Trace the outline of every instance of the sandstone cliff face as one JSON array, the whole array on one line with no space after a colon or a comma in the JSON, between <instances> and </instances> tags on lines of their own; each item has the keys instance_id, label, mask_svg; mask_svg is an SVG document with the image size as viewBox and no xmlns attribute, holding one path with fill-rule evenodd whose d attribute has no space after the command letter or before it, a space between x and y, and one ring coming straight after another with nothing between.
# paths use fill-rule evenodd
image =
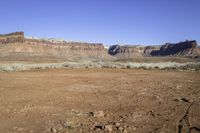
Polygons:
<instances>
[{"instance_id":1,"label":"sandstone cliff face","mask_svg":"<svg viewBox=\"0 0 200 133\"><path fill-rule=\"evenodd\" d=\"M200 46L198 46L198 52L197 56L194 57L197 58L198 58L200 62Z\"/></svg>"},{"instance_id":2,"label":"sandstone cliff face","mask_svg":"<svg viewBox=\"0 0 200 133\"><path fill-rule=\"evenodd\" d=\"M152 56L157 55L158 51L159 51L161 46L146 46L144 50L144 56Z\"/></svg>"},{"instance_id":3,"label":"sandstone cliff face","mask_svg":"<svg viewBox=\"0 0 200 133\"><path fill-rule=\"evenodd\" d=\"M24 33L22 32L13 32L15 33L6 34L4 35L0 34L0 44L17 43L18 41L19 43L23 43L24 41Z\"/></svg>"},{"instance_id":4,"label":"sandstone cliff face","mask_svg":"<svg viewBox=\"0 0 200 133\"><path fill-rule=\"evenodd\" d=\"M65 58L70 57L81 57L104 58L111 58L111 56L110 55L121 58L129 58L153 56L187 56L194 57L200 54L200 51L196 41L188 41L182 42L175 44L168 43L164 45L160 46L125 46L115 45L111 46L108 50L104 48L103 44L99 43L95 43L73 42L68 42L64 40L56 39L30 39L24 38L24 33L22 32L17 32L8 34L2 35L0 35L0 57L5 56L10 56L8 55L16 56L20 55L21 56L37 56L41 57L42 56L61 57Z\"/></svg>"},{"instance_id":5,"label":"sandstone cliff face","mask_svg":"<svg viewBox=\"0 0 200 133\"><path fill-rule=\"evenodd\" d=\"M143 56L145 47L141 46L124 46L114 45L110 47L108 51L109 54L112 55L116 56L117 57L124 58L128 58L139 57Z\"/></svg>"},{"instance_id":6,"label":"sandstone cliff face","mask_svg":"<svg viewBox=\"0 0 200 133\"><path fill-rule=\"evenodd\" d=\"M41 49L42 50L42 54L48 55L61 56L71 56L96 57L106 57L110 56L107 54L106 48L105 50L103 44L99 43L91 43L73 42L60 42L62 43L53 42L45 40L27 39L25 39L25 44L29 45L30 46L34 47L33 52L40 53Z\"/></svg>"},{"instance_id":7,"label":"sandstone cliff face","mask_svg":"<svg viewBox=\"0 0 200 133\"><path fill-rule=\"evenodd\" d=\"M198 54L198 46L196 41L184 41L186 42L182 42L175 44L167 43L161 47L157 54L154 55L165 56L194 56Z\"/></svg>"},{"instance_id":8,"label":"sandstone cliff face","mask_svg":"<svg viewBox=\"0 0 200 133\"><path fill-rule=\"evenodd\" d=\"M165 45L159 46L124 46L114 45L109 48L109 54L110 54L117 57L122 58L130 58L146 56L177 56L192 57L196 56L199 54L198 45L196 41L184 41L186 42L181 42L176 44L166 43Z\"/></svg>"},{"instance_id":9,"label":"sandstone cliff face","mask_svg":"<svg viewBox=\"0 0 200 133\"><path fill-rule=\"evenodd\" d=\"M13 33L0 36L0 45L1 43L0 52L0 56L18 55L25 56L45 56L64 57L62 58L71 57L83 57L102 58L108 58L112 57L107 53L107 51L101 43L91 43L75 42L59 41L51 39L50 40L40 39L28 39L24 38L24 33L22 32L15 32L17 33Z\"/></svg>"}]
</instances>

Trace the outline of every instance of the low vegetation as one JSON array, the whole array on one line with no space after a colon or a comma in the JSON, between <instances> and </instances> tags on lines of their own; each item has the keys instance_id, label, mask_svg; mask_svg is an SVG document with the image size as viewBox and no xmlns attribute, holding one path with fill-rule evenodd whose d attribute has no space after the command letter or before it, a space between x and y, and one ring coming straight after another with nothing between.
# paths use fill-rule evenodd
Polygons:
<instances>
[{"instance_id":1,"label":"low vegetation","mask_svg":"<svg viewBox=\"0 0 200 133\"><path fill-rule=\"evenodd\" d=\"M46 63L28 64L24 63L6 64L0 64L0 71L4 71L11 72L15 71L32 70L46 69L65 68L108 68L127 69L160 69L167 70L169 69L180 70L199 71L200 69L200 63L192 63L194 62L186 63L181 63L169 62L151 63L139 63L125 62L127 63L119 62L100 62L102 61L97 62L93 61L94 62L73 62L55 63Z\"/></svg>"}]
</instances>

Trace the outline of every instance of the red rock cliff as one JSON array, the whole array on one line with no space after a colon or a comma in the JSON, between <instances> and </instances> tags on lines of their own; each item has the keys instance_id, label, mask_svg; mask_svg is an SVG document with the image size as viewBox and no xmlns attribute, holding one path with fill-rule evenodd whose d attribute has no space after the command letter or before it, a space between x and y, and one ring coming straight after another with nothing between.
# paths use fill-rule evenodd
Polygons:
<instances>
[{"instance_id":1,"label":"red rock cliff","mask_svg":"<svg viewBox=\"0 0 200 133\"><path fill-rule=\"evenodd\" d=\"M67 41L59 42L54 42L46 40L30 39L25 39L25 43L35 48L33 51L37 51L43 49L41 48L46 49L46 51L42 50L44 54L58 56L71 56L94 57L107 57L110 55L108 55L106 50L103 45L104 44L98 43L92 43L74 42L65 42Z\"/></svg>"},{"instance_id":2,"label":"red rock cliff","mask_svg":"<svg viewBox=\"0 0 200 133\"><path fill-rule=\"evenodd\" d=\"M143 56L145 47L143 46L126 46L114 45L110 47L108 51L109 54L120 58L128 58L141 57Z\"/></svg>"},{"instance_id":3,"label":"red rock cliff","mask_svg":"<svg viewBox=\"0 0 200 133\"><path fill-rule=\"evenodd\" d=\"M6 34L2 35L1 33L0 36L0 44L17 43L15 42L22 43L24 42L24 33L22 32L13 32L15 33Z\"/></svg>"},{"instance_id":4,"label":"red rock cliff","mask_svg":"<svg viewBox=\"0 0 200 133\"><path fill-rule=\"evenodd\" d=\"M146 56L176 56L193 57L199 55L198 45L196 41L194 40L192 41L188 41L180 42L175 44L167 43L161 46L124 46L114 45L109 48L109 54L120 58L130 58Z\"/></svg>"},{"instance_id":5,"label":"red rock cliff","mask_svg":"<svg viewBox=\"0 0 200 133\"><path fill-rule=\"evenodd\" d=\"M16 56L14 55L21 56L50 56L66 58L67 57L85 57L104 58L110 58L110 56L107 52L107 51L101 43L94 43L74 42L61 41L50 39L51 40L45 39L30 39L24 38L24 33L22 32L16 32L10 34L0 35L0 44L5 44L0 49L0 56L7 56L11 55Z\"/></svg>"}]
</instances>

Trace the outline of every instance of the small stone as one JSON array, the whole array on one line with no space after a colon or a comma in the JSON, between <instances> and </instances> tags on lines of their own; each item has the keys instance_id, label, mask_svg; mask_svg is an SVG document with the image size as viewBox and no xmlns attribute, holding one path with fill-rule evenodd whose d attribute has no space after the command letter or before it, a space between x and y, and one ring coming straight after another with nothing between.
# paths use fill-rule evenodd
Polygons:
<instances>
[{"instance_id":1,"label":"small stone","mask_svg":"<svg viewBox=\"0 0 200 133\"><path fill-rule=\"evenodd\" d=\"M154 117L156 117L156 113L152 110L148 112L148 114Z\"/></svg>"},{"instance_id":2,"label":"small stone","mask_svg":"<svg viewBox=\"0 0 200 133\"><path fill-rule=\"evenodd\" d=\"M120 125L121 124L117 122L116 124L115 122L115 127L119 127Z\"/></svg>"},{"instance_id":3,"label":"small stone","mask_svg":"<svg viewBox=\"0 0 200 133\"><path fill-rule=\"evenodd\" d=\"M118 127L119 132L120 131L123 131L124 128L122 127Z\"/></svg>"},{"instance_id":4,"label":"small stone","mask_svg":"<svg viewBox=\"0 0 200 133\"><path fill-rule=\"evenodd\" d=\"M99 131L104 129L104 126L100 125L96 125L94 128L95 131Z\"/></svg>"},{"instance_id":5,"label":"small stone","mask_svg":"<svg viewBox=\"0 0 200 133\"><path fill-rule=\"evenodd\" d=\"M62 131L63 129L63 127L61 125L59 128L58 126L58 131Z\"/></svg>"},{"instance_id":6,"label":"small stone","mask_svg":"<svg viewBox=\"0 0 200 133\"><path fill-rule=\"evenodd\" d=\"M112 132L113 130L112 125L105 125L105 129L103 129L107 132Z\"/></svg>"},{"instance_id":7,"label":"small stone","mask_svg":"<svg viewBox=\"0 0 200 133\"><path fill-rule=\"evenodd\" d=\"M161 96L156 96L156 100L157 98L159 101L160 97Z\"/></svg>"},{"instance_id":8,"label":"small stone","mask_svg":"<svg viewBox=\"0 0 200 133\"><path fill-rule=\"evenodd\" d=\"M81 112L73 109L71 109L71 112L75 114L77 114Z\"/></svg>"},{"instance_id":9,"label":"small stone","mask_svg":"<svg viewBox=\"0 0 200 133\"><path fill-rule=\"evenodd\" d=\"M176 87L177 89L181 89L182 87L182 85L177 85Z\"/></svg>"},{"instance_id":10,"label":"small stone","mask_svg":"<svg viewBox=\"0 0 200 133\"><path fill-rule=\"evenodd\" d=\"M134 127L132 127L132 130L135 131L137 129L134 125Z\"/></svg>"},{"instance_id":11,"label":"small stone","mask_svg":"<svg viewBox=\"0 0 200 133\"><path fill-rule=\"evenodd\" d=\"M68 122L64 122L63 125L64 128L67 128L68 126Z\"/></svg>"},{"instance_id":12,"label":"small stone","mask_svg":"<svg viewBox=\"0 0 200 133\"><path fill-rule=\"evenodd\" d=\"M56 133L57 133L57 131L53 126L51 129L51 132Z\"/></svg>"},{"instance_id":13,"label":"small stone","mask_svg":"<svg viewBox=\"0 0 200 133\"><path fill-rule=\"evenodd\" d=\"M184 97L180 99L185 102L189 102L190 101L186 98Z\"/></svg>"},{"instance_id":14,"label":"small stone","mask_svg":"<svg viewBox=\"0 0 200 133\"><path fill-rule=\"evenodd\" d=\"M20 127L16 130L21 131L25 130L23 129L25 128Z\"/></svg>"},{"instance_id":15,"label":"small stone","mask_svg":"<svg viewBox=\"0 0 200 133\"><path fill-rule=\"evenodd\" d=\"M130 131L132 128L133 127L127 126L127 127Z\"/></svg>"},{"instance_id":16,"label":"small stone","mask_svg":"<svg viewBox=\"0 0 200 133\"><path fill-rule=\"evenodd\" d=\"M76 115L78 116L82 116L84 114L82 113L81 112Z\"/></svg>"},{"instance_id":17,"label":"small stone","mask_svg":"<svg viewBox=\"0 0 200 133\"><path fill-rule=\"evenodd\" d=\"M190 102L187 98L183 97L181 98L175 98L172 100L178 102L181 101L186 102Z\"/></svg>"},{"instance_id":18,"label":"small stone","mask_svg":"<svg viewBox=\"0 0 200 133\"><path fill-rule=\"evenodd\" d=\"M94 130L97 131L97 132L101 130L102 129L97 128L97 129Z\"/></svg>"},{"instance_id":19,"label":"small stone","mask_svg":"<svg viewBox=\"0 0 200 133\"><path fill-rule=\"evenodd\" d=\"M123 133L127 133L128 132L125 127L123 130Z\"/></svg>"},{"instance_id":20,"label":"small stone","mask_svg":"<svg viewBox=\"0 0 200 133\"><path fill-rule=\"evenodd\" d=\"M104 115L105 115L103 111L96 111L98 112L93 112L93 117L98 117L96 118L100 117L104 117Z\"/></svg>"}]
</instances>

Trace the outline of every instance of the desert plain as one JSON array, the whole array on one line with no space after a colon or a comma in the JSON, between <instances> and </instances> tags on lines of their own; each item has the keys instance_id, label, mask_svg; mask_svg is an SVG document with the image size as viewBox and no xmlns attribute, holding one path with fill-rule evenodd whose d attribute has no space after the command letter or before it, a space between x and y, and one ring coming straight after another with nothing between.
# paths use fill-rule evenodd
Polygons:
<instances>
[{"instance_id":1,"label":"desert plain","mask_svg":"<svg viewBox=\"0 0 200 133\"><path fill-rule=\"evenodd\" d=\"M199 132L200 122L200 76L199 72L194 72L170 70L155 70L133 69L115 69L103 68L99 69L95 68L91 69L86 68L78 69L57 69L31 70L16 72L0 72L0 133L49 133L53 132L64 133L91 133L95 132L134 133L147 133L171 133L175 132L180 133L195 133Z\"/></svg>"}]
</instances>

